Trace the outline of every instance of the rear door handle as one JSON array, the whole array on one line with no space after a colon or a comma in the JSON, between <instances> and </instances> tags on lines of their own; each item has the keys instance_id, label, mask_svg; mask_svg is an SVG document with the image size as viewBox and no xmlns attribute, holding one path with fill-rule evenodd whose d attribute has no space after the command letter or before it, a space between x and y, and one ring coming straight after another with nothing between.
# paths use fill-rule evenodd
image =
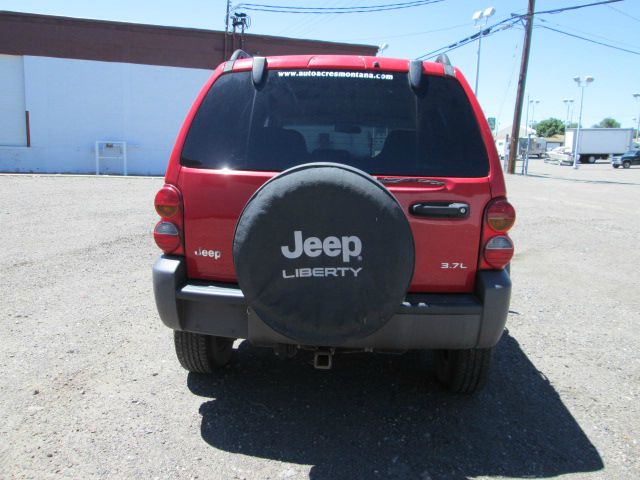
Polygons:
<instances>
[{"instance_id":1,"label":"rear door handle","mask_svg":"<svg viewBox=\"0 0 640 480\"><path fill-rule=\"evenodd\" d=\"M410 206L410 213L416 216L431 218L455 218L460 219L469 217L470 206L466 203L458 202L422 202L420 203L416 203Z\"/></svg>"}]
</instances>

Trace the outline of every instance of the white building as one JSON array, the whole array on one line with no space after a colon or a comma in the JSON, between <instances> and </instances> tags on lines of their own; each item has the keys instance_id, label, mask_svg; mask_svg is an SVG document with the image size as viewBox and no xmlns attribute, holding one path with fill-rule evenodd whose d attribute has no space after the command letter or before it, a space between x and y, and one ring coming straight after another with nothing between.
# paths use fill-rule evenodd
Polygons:
<instances>
[{"instance_id":1,"label":"white building","mask_svg":"<svg viewBox=\"0 0 640 480\"><path fill-rule=\"evenodd\" d=\"M96 173L95 146L97 141L126 142L128 174L160 175L164 173L173 144L186 113L213 68L226 57L234 46L230 36L225 40L223 32L76 19L7 12L0 12L0 172ZM377 47L250 35L244 37L245 50L266 55L300 53L351 53L374 56ZM100 172L118 174L124 171L123 160L118 159L101 159Z\"/></svg>"}]
</instances>

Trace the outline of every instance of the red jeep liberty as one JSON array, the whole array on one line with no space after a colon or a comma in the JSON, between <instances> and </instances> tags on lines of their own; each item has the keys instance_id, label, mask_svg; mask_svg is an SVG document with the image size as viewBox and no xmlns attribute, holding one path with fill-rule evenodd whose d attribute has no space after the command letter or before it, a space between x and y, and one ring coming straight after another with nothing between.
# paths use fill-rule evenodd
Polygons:
<instances>
[{"instance_id":1,"label":"red jeep liberty","mask_svg":"<svg viewBox=\"0 0 640 480\"><path fill-rule=\"evenodd\" d=\"M511 285L507 267L513 255L513 244L507 233L515 221L515 211L507 201L504 179L492 136L480 107L463 76L444 56L434 63L375 57L319 55L270 57L251 57L240 50L215 70L187 116L170 159L165 184L155 197L155 207L161 218L153 233L162 254L153 267L154 293L161 320L174 331L176 354L183 367L192 372L211 373L230 361L234 339L247 339L254 345L270 347L285 357L304 349L313 350L315 368L331 368L333 355L342 351L388 351L435 350L437 378L453 392L472 393L485 384L494 347L502 335L508 313Z\"/></svg>"}]
</instances>

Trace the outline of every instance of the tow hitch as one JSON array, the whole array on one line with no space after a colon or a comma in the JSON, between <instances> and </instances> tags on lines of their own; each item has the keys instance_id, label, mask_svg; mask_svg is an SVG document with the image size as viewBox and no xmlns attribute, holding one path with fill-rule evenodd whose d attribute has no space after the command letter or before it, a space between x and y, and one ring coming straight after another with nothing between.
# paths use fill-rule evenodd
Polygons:
<instances>
[{"instance_id":1,"label":"tow hitch","mask_svg":"<svg viewBox=\"0 0 640 480\"><path fill-rule=\"evenodd\" d=\"M314 353L314 368L322 370L328 370L332 368L332 358L334 353L334 349L327 350L316 350Z\"/></svg>"}]
</instances>

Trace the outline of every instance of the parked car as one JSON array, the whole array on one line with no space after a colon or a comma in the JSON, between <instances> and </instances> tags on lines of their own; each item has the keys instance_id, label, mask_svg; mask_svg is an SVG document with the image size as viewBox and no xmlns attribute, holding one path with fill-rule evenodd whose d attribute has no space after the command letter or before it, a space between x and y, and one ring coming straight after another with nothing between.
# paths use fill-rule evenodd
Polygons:
<instances>
[{"instance_id":1,"label":"parked car","mask_svg":"<svg viewBox=\"0 0 640 480\"><path fill-rule=\"evenodd\" d=\"M554 148L548 152L548 159L553 162L556 162L560 165L573 163L573 158L571 154L571 148L564 146L560 146Z\"/></svg>"},{"instance_id":2,"label":"parked car","mask_svg":"<svg viewBox=\"0 0 640 480\"><path fill-rule=\"evenodd\" d=\"M159 219L153 238L163 253L153 267L154 294L161 321L173 330L177 359L187 371L213 374L230 361L234 339L247 339L253 345L273 348L277 356L288 357L303 349L312 350L316 369L330 369L334 354L346 351L386 351L435 350L437 378L453 392L471 393L480 389L487 379L494 347L501 337L509 310L511 283L507 269L515 248L508 234L515 220L515 210L508 201L501 167L484 114L462 74L443 57L435 63L362 56L313 56L251 57L239 51L214 71L186 118L169 162L164 185L154 198Z\"/></svg>"},{"instance_id":3,"label":"parked car","mask_svg":"<svg viewBox=\"0 0 640 480\"><path fill-rule=\"evenodd\" d=\"M612 157L612 164L613 168L618 168L621 166L626 169L630 168L633 165L640 165L640 149L636 149L634 150L630 150L621 156Z\"/></svg>"}]
</instances>

